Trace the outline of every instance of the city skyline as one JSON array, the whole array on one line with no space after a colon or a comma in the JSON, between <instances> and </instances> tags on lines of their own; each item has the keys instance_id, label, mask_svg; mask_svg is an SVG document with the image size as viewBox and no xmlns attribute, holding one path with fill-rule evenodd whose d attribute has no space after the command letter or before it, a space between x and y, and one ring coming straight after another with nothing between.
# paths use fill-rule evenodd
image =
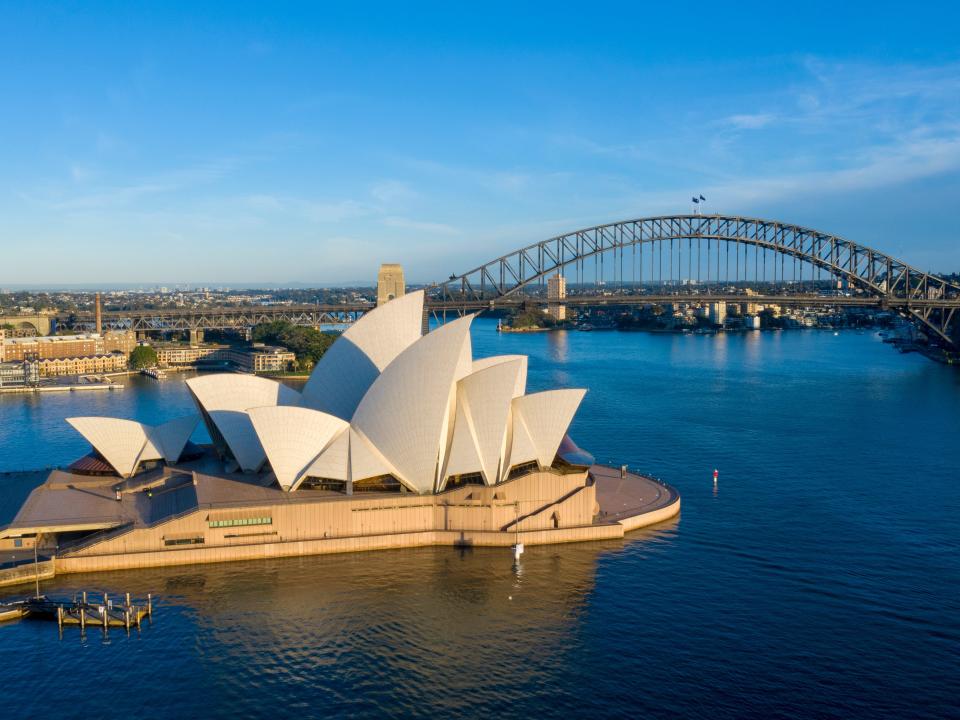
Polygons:
<instances>
[{"instance_id":1,"label":"city skyline","mask_svg":"<svg viewBox=\"0 0 960 720\"><path fill-rule=\"evenodd\" d=\"M254 5L233 6L230 15L175 4L147 11L99 3L84 10L51 4L2 10L0 54L8 70L0 84L12 112L0 119L7 141L0 152L0 233L5 245L0 287L134 284L329 285L368 277L379 262L402 261L412 283L443 279L519 247L577 227L641 216L689 211L691 194L706 196L705 211L775 218L842 235L936 273L960 269L950 203L960 186L960 60L949 32L958 11L947 5L914 9L908 17L877 3L792 11L758 5L723 14L691 3L678 10L605 6L583 16L549 7L515 10L496 5L469 19L440 6L398 11L376 6L357 14L290 4L269 17Z\"/></svg>"}]
</instances>

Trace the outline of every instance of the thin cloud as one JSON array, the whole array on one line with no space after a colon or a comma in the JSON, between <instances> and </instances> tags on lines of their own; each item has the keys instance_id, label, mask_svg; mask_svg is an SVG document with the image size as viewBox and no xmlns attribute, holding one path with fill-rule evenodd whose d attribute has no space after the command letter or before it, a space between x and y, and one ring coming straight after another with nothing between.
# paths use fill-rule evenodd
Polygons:
<instances>
[{"instance_id":1,"label":"thin cloud","mask_svg":"<svg viewBox=\"0 0 960 720\"><path fill-rule=\"evenodd\" d=\"M393 216L388 216L383 219L383 225L390 227L436 234L453 235L461 233L459 229L451 225L435 222L423 221L419 221L403 217Z\"/></svg>"},{"instance_id":2,"label":"thin cloud","mask_svg":"<svg viewBox=\"0 0 960 720\"><path fill-rule=\"evenodd\" d=\"M737 130L752 130L765 128L775 121L775 115L768 113L758 113L756 114L738 114L727 117L723 123Z\"/></svg>"}]
</instances>

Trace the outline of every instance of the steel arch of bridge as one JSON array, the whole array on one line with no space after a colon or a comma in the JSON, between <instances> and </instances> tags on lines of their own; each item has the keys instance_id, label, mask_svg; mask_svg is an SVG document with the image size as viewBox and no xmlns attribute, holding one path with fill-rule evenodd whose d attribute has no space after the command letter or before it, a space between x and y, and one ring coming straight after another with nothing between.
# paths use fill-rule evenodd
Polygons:
<instances>
[{"instance_id":1,"label":"steel arch of bridge","mask_svg":"<svg viewBox=\"0 0 960 720\"><path fill-rule=\"evenodd\" d=\"M431 293L435 301L446 306L471 308L492 307L562 269L588 259L649 243L677 240L706 240L747 245L809 263L877 298L879 306L894 309L953 345L956 341L947 334L955 313L960 307L960 286L919 270L882 252L825 232L773 220L719 215L674 215L640 218L581 229L532 244L491 261L437 285Z\"/></svg>"}]
</instances>

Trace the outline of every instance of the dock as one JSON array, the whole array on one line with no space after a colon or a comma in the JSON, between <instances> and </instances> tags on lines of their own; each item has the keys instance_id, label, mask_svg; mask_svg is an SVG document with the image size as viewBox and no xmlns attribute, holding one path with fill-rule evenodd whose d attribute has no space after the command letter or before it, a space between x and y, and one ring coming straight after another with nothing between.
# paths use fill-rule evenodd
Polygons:
<instances>
[{"instance_id":1,"label":"dock","mask_svg":"<svg viewBox=\"0 0 960 720\"><path fill-rule=\"evenodd\" d=\"M120 383L91 383L87 384L77 384L61 385L55 384L51 385L6 387L0 388L0 394L34 394L68 392L111 391L123 390L125 386Z\"/></svg>"},{"instance_id":2,"label":"dock","mask_svg":"<svg viewBox=\"0 0 960 720\"><path fill-rule=\"evenodd\" d=\"M137 603L132 600L129 592L115 601L108 593L94 595L84 591L70 599L55 599L42 595L0 604L0 622L20 619L41 620L56 622L60 631L65 626L79 626L82 632L88 627L101 628L106 631L111 627L122 627L128 631L134 627L139 629L145 619L152 619L153 599L149 593L144 603Z\"/></svg>"}]
</instances>

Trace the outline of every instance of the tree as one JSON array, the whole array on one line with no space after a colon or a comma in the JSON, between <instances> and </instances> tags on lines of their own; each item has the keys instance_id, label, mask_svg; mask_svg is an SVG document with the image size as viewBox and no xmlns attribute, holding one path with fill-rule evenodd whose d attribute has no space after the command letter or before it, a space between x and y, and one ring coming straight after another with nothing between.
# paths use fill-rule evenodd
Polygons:
<instances>
[{"instance_id":1,"label":"tree","mask_svg":"<svg viewBox=\"0 0 960 720\"><path fill-rule=\"evenodd\" d=\"M299 368L303 370L310 370L321 358L340 334L319 331L313 328L297 326L284 321L274 321L269 323L258 325L253 328L252 337L254 341L283 346L287 348L296 355Z\"/></svg>"},{"instance_id":2,"label":"tree","mask_svg":"<svg viewBox=\"0 0 960 720\"><path fill-rule=\"evenodd\" d=\"M548 314L538 309L531 309L524 311L518 311L513 314L510 321L510 326L517 329L526 328L548 328L556 326L556 322L554 318Z\"/></svg>"},{"instance_id":3,"label":"tree","mask_svg":"<svg viewBox=\"0 0 960 720\"><path fill-rule=\"evenodd\" d=\"M134 348L129 359L129 365L132 369L137 370L157 366L158 358L156 351L150 345L141 345Z\"/></svg>"}]
</instances>

